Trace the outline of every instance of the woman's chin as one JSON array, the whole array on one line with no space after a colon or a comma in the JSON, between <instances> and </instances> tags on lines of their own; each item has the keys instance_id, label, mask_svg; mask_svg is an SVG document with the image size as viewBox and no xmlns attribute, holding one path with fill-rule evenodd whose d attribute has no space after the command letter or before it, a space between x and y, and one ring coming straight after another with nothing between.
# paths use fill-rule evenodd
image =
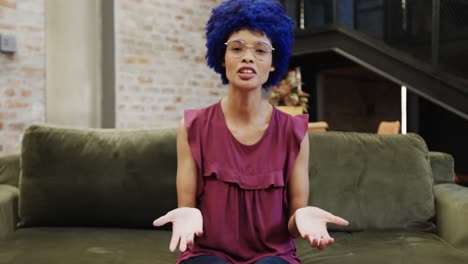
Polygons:
<instances>
[{"instance_id":1,"label":"woman's chin","mask_svg":"<svg viewBox=\"0 0 468 264\"><path fill-rule=\"evenodd\" d=\"M262 84L257 81L254 80L254 79L251 79L247 80L237 80L231 84L233 85L232 86L237 89L248 90L254 90L260 88L261 88Z\"/></svg>"}]
</instances>

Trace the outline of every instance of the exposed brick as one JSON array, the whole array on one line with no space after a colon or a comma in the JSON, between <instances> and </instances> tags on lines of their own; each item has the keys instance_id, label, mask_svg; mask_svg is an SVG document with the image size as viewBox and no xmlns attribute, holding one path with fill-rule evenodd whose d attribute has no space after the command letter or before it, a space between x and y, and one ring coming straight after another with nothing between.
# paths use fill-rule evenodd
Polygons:
<instances>
[{"instance_id":1,"label":"exposed brick","mask_svg":"<svg viewBox=\"0 0 468 264\"><path fill-rule=\"evenodd\" d=\"M138 60L139 63L142 64L149 64L149 60L147 58L143 57L139 57Z\"/></svg>"},{"instance_id":2,"label":"exposed brick","mask_svg":"<svg viewBox=\"0 0 468 264\"><path fill-rule=\"evenodd\" d=\"M21 84L21 81L16 79L12 80L9 80L8 82L8 86L17 86Z\"/></svg>"},{"instance_id":3,"label":"exposed brick","mask_svg":"<svg viewBox=\"0 0 468 264\"><path fill-rule=\"evenodd\" d=\"M0 23L0 30L11 31L16 30L16 25L10 24L4 24Z\"/></svg>"},{"instance_id":4,"label":"exposed brick","mask_svg":"<svg viewBox=\"0 0 468 264\"><path fill-rule=\"evenodd\" d=\"M116 51L117 61L116 70L116 100L118 104L116 116L116 127L176 126L183 115L182 109L189 108L200 108L217 101L227 93L227 89L218 89L222 86L219 76L206 66L205 55L206 51L204 26L211 13L211 9L224 0L200 1L146 0L140 3L132 1L119 1L116 22L116 34L115 38L121 48Z\"/></svg>"},{"instance_id":5,"label":"exposed brick","mask_svg":"<svg viewBox=\"0 0 468 264\"><path fill-rule=\"evenodd\" d=\"M30 106L30 104L29 103L16 100L10 100L6 102L6 104L7 108L11 109L18 108L26 108Z\"/></svg>"},{"instance_id":6,"label":"exposed brick","mask_svg":"<svg viewBox=\"0 0 468 264\"><path fill-rule=\"evenodd\" d=\"M30 90L21 90L21 96L24 97L30 97L32 93L32 91Z\"/></svg>"},{"instance_id":7,"label":"exposed brick","mask_svg":"<svg viewBox=\"0 0 468 264\"><path fill-rule=\"evenodd\" d=\"M0 120L13 120L17 118L17 114L14 112L0 112Z\"/></svg>"},{"instance_id":8,"label":"exposed brick","mask_svg":"<svg viewBox=\"0 0 468 264\"><path fill-rule=\"evenodd\" d=\"M3 16L0 23L0 31L15 35L18 40L18 48L17 52L11 55L0 53L0 82L2 90L0 94L1 101L0 106L0 117L1 123L0 136L1 146L0 155L9 155L19 152L24 131L29 124L36 122L43 122L45 118L41 109L45 108L44 102L45 102L45 43L44 14L45 0L30 0L26 1L18 0L0 0L0 9ZM14 17L14 19L9 19L7 24L4 22L6 17Z\"/></svg>"},{"instance_id":9,"label":"exposed brick","mask_svg":"<svg viewBox=\"0 0 468 264\"><path fill-rule=\"evenodd\" d=\"M135 57L126 57L125 59L125 63L127 64L131 64L135 63L136 59Z\"/></svg>"},{"instance_id":10,"label":"exposed brick","mask_svg":"<svg viewBox=\"0 0 468 264\"><path fill-rule=\"evenodd\" d=\"M17 6L15 2L6 0L0 0L0 7L4 7L9 8L16 9Z\"/></svg>"},{"instance_id":11,"label":"exposed brick","mask_svg":"<svg viewBox=\"0 0 468 264\"><path fill-rule=\"evenodd\" d=\"M8 129L13 130L20 130L20 131L24 130L26 125L24 124L26 123L12 123L8 124Z\"/></svg>"},{"instance_id":12,"label":"exposed brick","mask_svg":"<svg viewBox=\"0 0 468 264\"><path fill-rule=\"evenodd\" d=\"M24 67L22 70L25 75L29 77L37 76L41 76L45 74L45 69L42 67L40 68Z\"/></svg>"},{"instance_id":13,"label":"exposed brick","mask_svg":"<svg viewBox=\"0 0 468 264\"><path fill-rule=\"evenodd\" d=\"M10 88L9 88L4 91L4 95L8 97L12 97L16 95L15 90Z\"/></svg>"},{"instance_id":14,"label":"exposed brick","mask_svg":"<svg viewBox=\"0 0 468 264\"><path fill-rule=\"evenodd\" d=\"M172 106L168 106L164 107L164 110L167 111L172 111L176 110L175 106L171 105Z\"/></svg>"},{"instance_id":15,"label":"exposed brick","mask_svg":"<svg viewBox=\"0 0 468 264\"><path fill-rule=\"evenodd\" d=\"M148 83L152 83L153 81L154 80L150 77L141 76L139 77L138 78L139 83L143 84Z\"/></svg>"},{"instance_id":16,"label":"exposed brick","mask_svg":"<svg viewBox=\"0 0 468 264\"><path fill-rule=\"evenodd\" d=\"M205 63L206 62L205 57L201 56L196 56L195 58L195 62L200 63Z\"/></svg>"}]
</instances>

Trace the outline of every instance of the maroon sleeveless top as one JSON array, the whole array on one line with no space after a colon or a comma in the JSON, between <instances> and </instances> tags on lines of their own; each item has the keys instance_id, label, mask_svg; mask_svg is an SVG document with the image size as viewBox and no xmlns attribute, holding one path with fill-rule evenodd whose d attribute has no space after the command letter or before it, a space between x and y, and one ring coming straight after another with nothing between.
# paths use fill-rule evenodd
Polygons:
<instances>
[{"instance_id":1,"label":"maroon sleeveless top","mask_svg":"<svg viewBox=\"0 0 468 264\"><path fill-rule=\"evenodd\" d=\"M179 256L177 263L194 256L207 255L215 255L231 263L254 263L264 256L278 256L293 264L300 263L295 253L295 244L287 229L289 215L287 186L301 143L307 131L308 115L301 115L293 117L274 108L268 127L259 141L252 145L243 145L231 133L226 124L220 102L203 109L185 111L185 124L188 134L188 141L198 168L197 204L202 214L204 235L195 239L195 243Z\"/></svg>"}]
</instances>

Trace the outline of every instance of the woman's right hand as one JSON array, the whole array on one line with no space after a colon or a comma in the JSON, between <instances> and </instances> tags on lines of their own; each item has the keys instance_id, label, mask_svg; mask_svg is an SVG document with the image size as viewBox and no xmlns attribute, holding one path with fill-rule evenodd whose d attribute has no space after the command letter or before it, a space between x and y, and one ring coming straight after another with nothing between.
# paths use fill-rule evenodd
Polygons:
<instances>
[{"instance_id":1,"label":"woman's right hand","mask_svg":"<svg viewBox=\"0 0 468 264\"><path fill-rule=\"evenodd\" d=\"M195 236L203 236L203 219L200 210L196 208L183 207L172 210L165 215L157 219L152 224L157 227L164 225L167 223L172 222L173 225L172 230L172 235L169 248L172 253L175 250L180 239L179 249L182 253L186 250L188 246L193 244Z\"/></svg>"}]
</instances>

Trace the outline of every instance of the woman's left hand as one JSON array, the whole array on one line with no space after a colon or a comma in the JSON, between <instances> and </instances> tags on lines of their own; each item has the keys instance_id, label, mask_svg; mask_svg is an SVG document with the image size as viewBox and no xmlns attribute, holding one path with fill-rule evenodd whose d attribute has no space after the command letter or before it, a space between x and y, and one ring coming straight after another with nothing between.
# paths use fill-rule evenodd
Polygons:
<instances>
[{"instance_id":1,"label":"woman's left hand","mask_svg":"<svg viewBox=\"0 0 468 264\"><path fill-rule=\"evenodd\" d=\"M349 224L347 220L343 219L319 208L309 206L297 209L295 213L295 219L296 225L301 237L309 241L311 247L315 247L321 250L325 249L329 245L334 244L334 238L330 237L330 236L327 230L327 223L332 223L341 226L346 226Z\"/></svg>"}]
</instances>

